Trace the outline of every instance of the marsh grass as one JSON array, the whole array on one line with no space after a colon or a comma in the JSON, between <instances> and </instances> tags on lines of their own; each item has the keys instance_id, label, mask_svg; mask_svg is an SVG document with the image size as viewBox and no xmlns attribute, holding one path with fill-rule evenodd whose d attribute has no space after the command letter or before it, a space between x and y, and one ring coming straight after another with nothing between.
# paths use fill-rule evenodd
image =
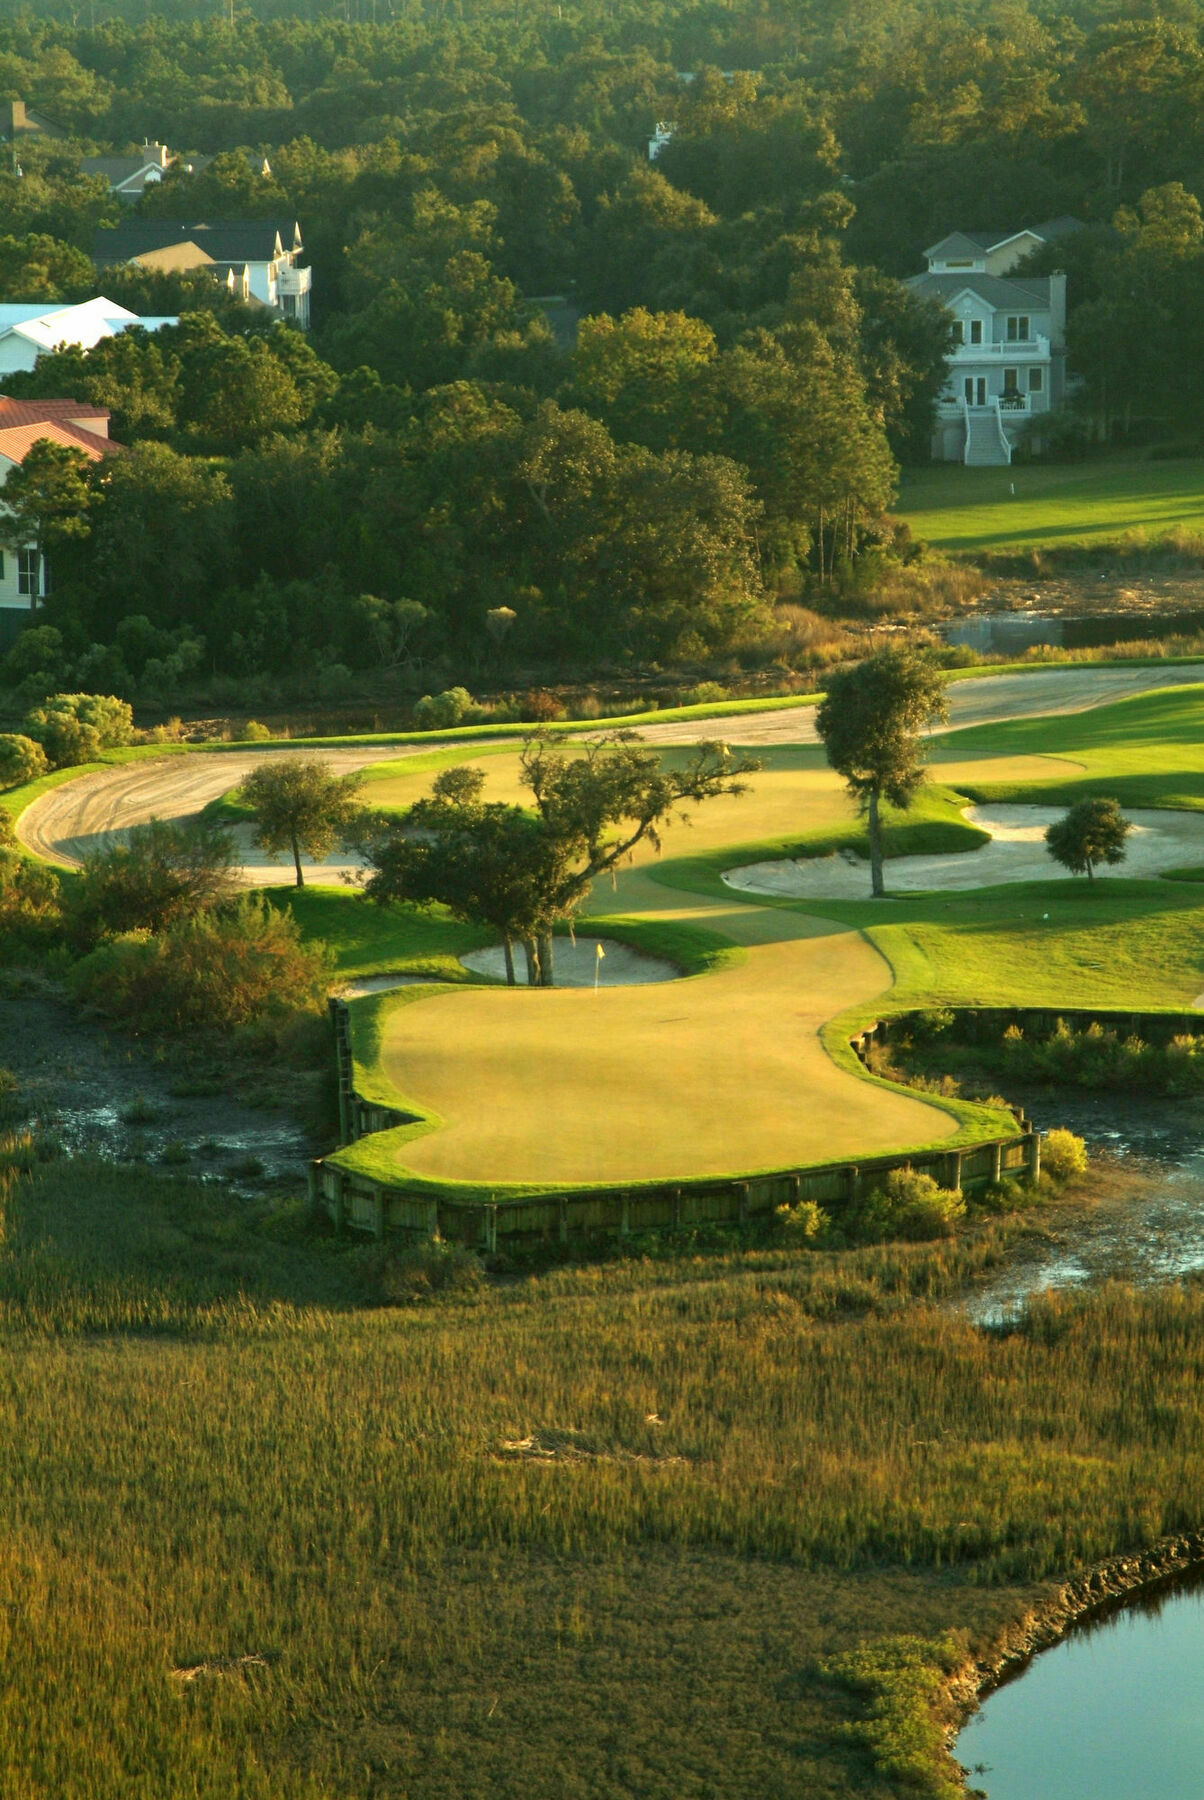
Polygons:
<instances>
[{"instance_id":1,"label":"marsh grass","mask_svg":"<svg viewBox=\"0 0 1204 1800\"><path fill-rule=\"evenodd\" d=\"M243 1201L184 1179L60 1159L11 1178L0 1266L0 1616L0 1792L92 1800L134 1796L319 1796L576 1795L890 1795L905 1775L846 1725L873 1719L869 1701L822 1674L820 1660L896 1636L991 1631L1047 1578L1204 1521L1204 1288L1137 1294L1121 1288L1039 1302L1010 1334L982 1332L945 1303L1003 1259L1024 1223L1003 1218L955 1240L830 1254L776 1248L567 1268L434 1294L421 1305L358 1308L363 1251L316 1232L300 1207ZM506 1443L571 1443L576 1456L514 1456Z\"/></svg>"}]
</instances>

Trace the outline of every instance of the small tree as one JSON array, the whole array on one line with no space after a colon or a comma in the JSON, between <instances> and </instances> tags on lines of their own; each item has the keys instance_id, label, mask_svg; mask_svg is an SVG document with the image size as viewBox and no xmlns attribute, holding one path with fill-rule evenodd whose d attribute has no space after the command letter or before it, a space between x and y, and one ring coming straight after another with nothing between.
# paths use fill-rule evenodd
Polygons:
<instances>
[{"instance_id":1,"label":"small tree","mask_svg":"<svg viewBox=\"0 0 1204 1800\"><path fill-rule=\"evenodd\" d=\"M896 807L906 807L925 777L919 735L924 726L946 719L947 708L941 675L929 658L909 647L886 649L828 677L827 694L817 710L816 723L832 768L841 776L866 817L870 856L872 895L884 895L882 831L880 809L883 798Z\"/></svg>"},{"instance_id":2,"label":"small tree","mask_svg":"<svg viewBox=\"0 0 1204 1800\"><path fill-rule=\"evenodd\" d=\"M234 899L241 889L234 871L237 850L229 834L194 823L180 825L155 819L131 831L127 840L86 854L70 908L80 934L88 940L140 929L158 933L184 919Z\"/></svg>"},{"instance_id":3,"label":"small tree","mask_svg":"<svg viewBox=\"0 0 1204 1800\"><path fill-rule=\"evenodd\" d=\"M303 887L302 852L317 862L326 857L337 842L352 833L359 813L357 796L365 778L358 773L337 778L326 764L317 759L290 756L271 759L252 772L243 783L242 795L256 816L255 836L260 847L273 857L291 852L298 887Z\"/></svg>"},{"instance_id":4,"label":"small tree","mask_svg":"<svg viewBox=\"0 0 1204 1800\"><path fill-rule=\"evenodd\" d=\"M43 557L58 544L89 534L87 513L95 495L89 481L91 462L82 450L43 438L36 440L19 466L10 471L4 489L4 507L0 514L0 544L17 551L33 547L40 571ZM30 597L36 605L36 592Z\"/></svg>"},{"instance_id":5,"label":"small tree","mask_svg":"<svg viewBox=\"0 0 1204 1800\"><path fill-rule=\"evenodd\" d=\"M530 980L553 986L553 924L573 916L598 878L627 860L642 840L659 847L661 827L685 808L721 794L744 792L743 776L761 766L753 758L735 758L723 744L702 743L682 768L665 768L659 753L638 743L633 733L618 733L589 745L572 757L544 734L527 739L521 758L522 776L534 799L534 814L519 807L481 804L482 775L474 770L451 770L439 779L432 800L418 803L401 822L380 820L364 852L372 873L366 890L379 901L441 902L464 917L520 939L526 948Z\"/></svg>"},{"instance_id":6,"label":"small tree","mask_svg":"<svg viewBox=\"0 0 1204 1800\"><path fill-rule=\"evenodd\" d=\"M54 766L70 766L93 759L105 748L129 744L134 736L131 705L116 696L84 693L61 693L52 695L30 711L24 722L27 735L39 743Z\"/></svg>"},{"instance_id":7,"label":"small tree","mask_svg":"<svg viewBox=\"0 0 1204 1800\"><path fill-rule=\"evenodd\" d=\"M502 938L508 984L515 985L514 942L531 943L549 928L544 903L549 880L547 862L550 846L536 819L517 806L482 802L483 772L458 766L443 772L435 781L431 797L412 806L400 831L396 819L383 814L370 820L360 844L371 873L364 882L367 895L380 903L404 901L421 906L442 904L458 919L495 929Z\"/></svg>"},{"instance_id":8,"label":"small tree","mask_svg":"<svg viewBox=\"0 0 1204 1800\"><path fill-rule=\"evenodd\" d=\"M1112 865L1121 863L1127 855L1126 837L1133 827L1121 812L1119 802L1112 798L1095 798L1080 801L1070 807L1063 819L1052 824L1045 833L1045 841L1052 857L1074 874L1086 874L1089 880L1094 880L1094 866L1101 863Z\"/></svg>"}]
</instances>

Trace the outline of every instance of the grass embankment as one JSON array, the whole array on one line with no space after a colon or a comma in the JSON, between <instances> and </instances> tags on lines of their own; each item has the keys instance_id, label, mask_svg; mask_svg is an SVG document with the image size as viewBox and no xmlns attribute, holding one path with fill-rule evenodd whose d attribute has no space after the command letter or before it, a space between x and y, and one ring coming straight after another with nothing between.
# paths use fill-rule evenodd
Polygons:
<instances>
[{"instance_id":1,"label":"grass embankment","mask_svg":"<svg viewBox=\"0 0 1204 1800\"><path fill-rule=\"evenodd\" d=\"M997 1263L1015 1227L1005 1221L961 1242L830 1254L769 1250L570 1269L485 1290L475 1304L365 1313L351 1298L374 1251L304 1239L297 1220L151 1174L66 1163L45 1165L11 1197L0 1259L0 1635L7 1674L0 1700L0 1791L70 1800L260 1800L622 1797L839 1800L939 1791L938 1776L895 1784L871 1765L857 1726L871 1704L823 1660L868 1644L858 1664L890 1670L899 1636L986 1638L1052 1582L1095 1560L1204 1523L1204 1293L1102 1293L1042 1304L1027 1329L996 1337L933 1304ZM899 1723L903 1751L922 1733L923 1680Z\"/></svg>"},{"instance_id":2,"label":"grass embankment","mask_svg":"<svg viewBox=\"0 0 1204 1800\"><path fill-rule=\"evenodd\" d=\"M1112 458L1105 461L1063 465L1017 464L1004 468L972 468L941 464L905 471L896 510L917 538L937 549L955 552L1053 550L1092 546L1134 550L1142 541L1178 533L1204 533L1204 459L1157 461Z\"/></svg>"}]
</instances>

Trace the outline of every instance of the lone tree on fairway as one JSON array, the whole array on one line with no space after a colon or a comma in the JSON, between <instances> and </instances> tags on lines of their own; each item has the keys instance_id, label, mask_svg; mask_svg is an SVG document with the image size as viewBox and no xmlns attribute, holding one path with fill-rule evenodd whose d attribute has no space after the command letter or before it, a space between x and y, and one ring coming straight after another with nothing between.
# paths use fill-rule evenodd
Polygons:
<instances>
[{"instance_id":1,"label":"lone tree on fairway","mask_svg":"<svg viewBox=\"0 0 1204 1800\"><path fill-rule=\"evenodd\" d=\"M872 893L876 898L884 894L882 831L880 809L882 800L905 808L924 779L919 733L925 725L942 721L948 716L944 688L939 672L928 657L908 647L885 649L828 678L826 696L817 710L816 723L832 768L841 775L866 816L871 868Z\"/></svg>"},{"instance_id":2,"label":"lone tree on fairway","mask_svg":"<svg viewBox=\"0 0 1204 1800\"><path fill-rule=\"evenodd\" d=\"M1115 865L1123 861L1127 853L1126 839L1133 826L1123 815L1118 802L1111 798L1084 799L1071 806L1063 819L1052 824L1045 833L1045 840L1051 856L1074 874L1086 873L1089 880L1094 880L1094 866L1101 863Z\"/></svg>"},{"instance_id":3,"label":"lone tree on fairway","mask_svg":"<svg viewBox=\"0 0 1204 1800\"><path fill-rule=\"evenodd\" d=\"M641 745L632 733L615 733L571 756L543 733L526 740L519 767L534 802L533 809L480 802L483 777L475 770L449 770L435 785L434 797L413 807L403 821L376 820L362 847L370 870L365 889L377 901L441 902L462 917L490 926L525 945L530 981L554 985L552 927L576 913L597 878L626 861L642 840L659 847L661 828L689 806L721 794L744 792L743 776L761 765L716 743L701 743L681 768L663 767L660 754ZM512 958L508 953L508 979L513 980Z\"/></svg>"},{"instance_id":4,"label":"lone tree on fairway","mask_svg":"<svg viewBox=\"0 0 1204 1800\"><path fill-rule=\"evenodd\" d=\"M365 777L357 773L337 778L323 761L298 757L274 757L252 772L242 784L242 796L255 813L257 844L271 856L292 852L298 888L304 885L301 857L303 852L317 862L326 857L337 841L350 835L359 813L357 795Z\"/></svg>"}]
</instances>

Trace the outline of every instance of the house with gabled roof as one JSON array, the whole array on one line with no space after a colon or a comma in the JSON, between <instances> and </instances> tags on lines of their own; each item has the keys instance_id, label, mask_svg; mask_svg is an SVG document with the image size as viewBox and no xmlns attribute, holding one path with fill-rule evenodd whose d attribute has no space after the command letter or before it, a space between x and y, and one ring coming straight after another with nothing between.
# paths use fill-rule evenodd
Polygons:
<instances>
[{"instance_id":1,"label":"house with gabled roof","mask_svg":"<svg viewBox=\"0 0 1204 1800\"><path fill-rule=\"evenodd\" d=\"M3 488L12 469L20 465L36 443L45 440L79 450L93 463L121 452L123 447L109 439L109 410L69 399L22 401L0 396L0 507L3 503ZM41 597L49 590L45 560L34 543L14 549L0 549L0 651L9 646L22 625L29 623Z\"/></svg>"},{"instance_id":2,"label":"house with gabled roof","mask_svg":"<svg viewBox=\"0 0 1204 1800\"><path fill-rule=\"evenodd\" d=\"M955 340L948 360L948 382L939 402L932 452L935 459L977 465L1008 465L1022 431L1039 444L1039 418L1062 404L1066 387L1066 275L1058 271L1044 277L1015 272L1031 252L1082 227L1078 220L1065 216L1034 226L1003 232L954 231L924 252L928 270L904 283L915 296L938 301L954 319Z\"/></svg>"},{"instance_id":3,"label":"house with gabled roof","mask_svg":"<svg viewBox=\"0 0 1204 1800\"><path fill-rule=\"evenodd\" d=\"M176 317L139 315L101 296L69 306L33 302L0 304L0 383L7 373L32 370L39 356L72 344L88 349L104 339L136 326L151 331L179 322Z\"/></svg>"},{"instance_id":4,"label":"house with gabled roof","mask_svg":"<svg viewBox=\"0 0 1204 1800\"><path fill-rule=\"evenodd\" d=\"M268 307L304 330L309 327L312 269L302 265L304 246L297 221L213 221L188 225L156 220L133 220L95 232L92 258L100 267L129 263L175 271L202 266L247 301Z\"/></svg>"}]
</instances>

